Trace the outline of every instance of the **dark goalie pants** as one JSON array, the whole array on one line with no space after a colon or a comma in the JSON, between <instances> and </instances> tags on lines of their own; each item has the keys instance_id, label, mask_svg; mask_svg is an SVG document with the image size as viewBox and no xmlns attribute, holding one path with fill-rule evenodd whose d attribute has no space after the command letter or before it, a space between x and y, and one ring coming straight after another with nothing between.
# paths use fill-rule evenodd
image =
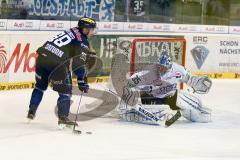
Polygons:
<instances>
[{"instance_id":1,"label":"dark goalie pants","mask_svg":"<svg viewBox=\"0 0 240 160\"><path fill-rule=\"evenodd\" d=\"M158 105L156 104L163 105L161 104L169 105L169 106L172 110L176 110L180 109L176 104L177 98L177 94L178 94L176 90L176 93L172 96L164 98L159 98L153 97L153 96L146 93L143 93L140 95L142 104L147 105Z\"/></svg>"},{"instance_id":2,"label":"dark goalie pants","mask_svg":"<svg viewBox=\"0 0 240 160\"><path fill-rule=\"evenodd\" d=\"M31 110L37 110L38 107L42 99L44 92L47 88L49 83L51 82L53 87L53 90L57 91L59 95L59 97L57 101L58 112L58 116L68 116L70 108L71 92L72 88L72 84L71 73L65 68L60 68L56 70L56 66L52 65L46 65L48 64L42 62L38 56L36 63L36 73L35 77L36 83L35 87L33 90L31 97L29 108ZM54 75L58 75L59 76L54 76ZM47 95L50 96L52 95Z\"/></svg>"}]
</instances>

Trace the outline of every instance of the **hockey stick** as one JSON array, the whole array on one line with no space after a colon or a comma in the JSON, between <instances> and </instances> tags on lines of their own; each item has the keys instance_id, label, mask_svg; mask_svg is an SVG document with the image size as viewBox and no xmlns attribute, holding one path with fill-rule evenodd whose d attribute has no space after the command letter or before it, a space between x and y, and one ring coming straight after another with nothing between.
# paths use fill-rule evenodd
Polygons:
<instances>
[{"instance_id":1,"label":"hockey stick","mask_svg":"<svg viewBox=\"0 0 240 160\"><path fill-rule=\"evenodd\" d=\"M118 97L120 97L118 94L105 86L101 84L99 84L105 91L109 92Z\"/></svg>"},{"instance_id":2,"label":"hockey stick","mask_svg":"<svg viewBox=\"0 0 240 160\"><path fill-rule=\"evenodd\" d=\"M77 117L80 111L80 106L83 94L84 93L81 93L79 101L78 106L77 112L75 118L75 122L74 120L75 123L73 127L73 133L79 134L83 133L81 131L76 129L76 127Z\"/></svg>"}]
</instances>

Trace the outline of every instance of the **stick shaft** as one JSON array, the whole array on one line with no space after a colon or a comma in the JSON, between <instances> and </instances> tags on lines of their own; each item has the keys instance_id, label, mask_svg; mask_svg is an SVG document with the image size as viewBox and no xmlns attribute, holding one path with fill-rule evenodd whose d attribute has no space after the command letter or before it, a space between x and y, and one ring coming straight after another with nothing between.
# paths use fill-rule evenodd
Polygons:
<instances>
[{"instance_id":1,"label":"stick shaft","mask_svg":"<svg viewBox=\"0 0 240 160\"><path fill-rule=\"evenodd\" d=\"M79 99L79 101L77 111L75 118L75 124L77 121L77 117L80 111L80 106L83 94L82 92ZM76 125L74 125L73 130L75 130Z\"/></svg>"}]
</instances>

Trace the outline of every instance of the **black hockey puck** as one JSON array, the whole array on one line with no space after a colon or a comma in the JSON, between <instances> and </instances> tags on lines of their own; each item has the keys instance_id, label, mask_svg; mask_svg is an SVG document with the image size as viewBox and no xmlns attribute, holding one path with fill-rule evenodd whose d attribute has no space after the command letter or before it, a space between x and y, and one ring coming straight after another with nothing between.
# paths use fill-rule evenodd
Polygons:
<instances>
[{"instance_id":1,"label":"black hockey puck","mask_svg":"<svg viewBox=\"0 0 240 160\"><path fill-rule=\"evenodd\" d=\"M93 133L89 131L87 132L85 133L87 134L91 134Z\"/></svg>"}]
</instances>

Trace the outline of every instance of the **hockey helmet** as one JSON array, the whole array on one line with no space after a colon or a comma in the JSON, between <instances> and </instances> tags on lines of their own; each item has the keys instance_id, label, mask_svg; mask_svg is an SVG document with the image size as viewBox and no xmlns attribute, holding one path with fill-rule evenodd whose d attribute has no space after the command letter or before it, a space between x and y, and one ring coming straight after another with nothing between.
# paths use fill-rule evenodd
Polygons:
<instances>
[{"instance_id":1,"label":"hockey helmet","mask_svg":"<svg viewBox=\"0 0 240 160\"><path fill-rule=\"evenodd\" d=\"M85 17L81 17L78 22L78 26L80 29L83 28L96 28L96 21L92 18Z\"/></svg>"}]
</instances>

